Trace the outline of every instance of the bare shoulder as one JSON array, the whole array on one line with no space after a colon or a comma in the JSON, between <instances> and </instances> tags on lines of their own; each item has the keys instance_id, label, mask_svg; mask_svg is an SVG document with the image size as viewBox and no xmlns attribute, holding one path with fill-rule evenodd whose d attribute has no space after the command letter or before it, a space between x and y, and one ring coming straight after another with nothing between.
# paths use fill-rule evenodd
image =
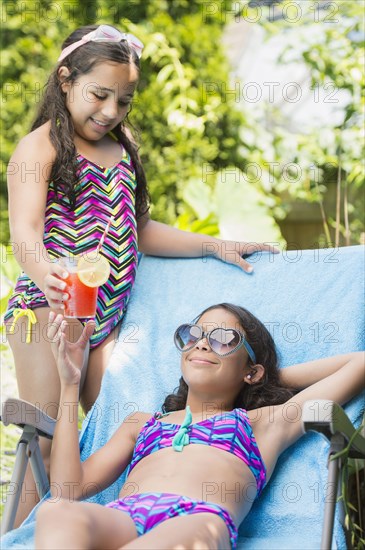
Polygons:
<instances>
[{"instance_id":1,"label":"bare shoulder","mask_svg":"<svg viewBox=\"0 0 365 550\"><path fill-rule=\"evenodd\" d=\"M122 425L128 425L132 436L135 441L142 428L151 417L152 413L137 411L139 412L134 412L127 416L124 421Z\"/></svg>"},{"instance_id":2,"label":"bare shoulder","mask_svg":"<svg viewBox=\"0 0 365 550\"><path fill-rule=\"evenodd\" d=\"M9 161L7 168L7 183L9 195L9 215L12 234L14 238L14 230L17 234L16 238L26 239L29 228L36 229L43 237L44 225L44 215L51 172L54 161L56 157L56 153L50 141L49 132L50 123L46 123L22 138L17 145ZM27 208L23 208L26 203Z\"/></svg>"},{"instance_id":3,"label":"bare shoulder","mask_svg":"<svg viewBox=\"0 0 365 550\"><path fill-rule=\"evenodd\" d=\"M150 412L146 412L138 411L139 412L132 413L131 418L136 419L138 424L142 427L153 415L154 414Z\"/></svg>"},{"instance_id":4,"label":"bare shoulder","mask_svg":"<svg viewBox=\"0 0 365 550\"><path fill-rule=\"evenodd\" d=\"M13 162L38 162L43 166L46 164L54 162L56 155L55 148L51 142L49 133L50 131L50 121L49 121L29 133L22 138L17 145L11 157L9 164Z\"/></svg>"}]
</instances>

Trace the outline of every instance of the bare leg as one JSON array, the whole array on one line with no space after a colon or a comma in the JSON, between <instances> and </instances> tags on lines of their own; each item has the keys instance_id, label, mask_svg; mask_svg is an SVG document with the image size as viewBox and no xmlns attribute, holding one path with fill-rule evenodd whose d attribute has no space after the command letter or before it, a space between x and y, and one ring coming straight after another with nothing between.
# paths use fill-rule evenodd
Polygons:
<instances>
[{"instance_id":1,"label":"bare leg","mask_svg":"<svg viewBox=\"0 0 365 550\"><path fill-rule=\"evenodd\" d=\"M111 508L107 508L97 504L81 502L70 502L63 499L56 502L44 502L37 513L35 536L35 549L40 550L65 550L69 549L76 550L115 550L137 537L137 533L134 522L127 513Z\"/></svg>"},{"instance_id":2,"label":"bare leg","mask_svg":"<svg viewBox=\"0 0 365 550\"><path fill-rule=\"evenodd\" d=\"M24 317L19 319L15 326L15 334L8 334L8 340L14 357L19 397L36 405L51 417L56 418L58 410L60 387L58 372L47 337L48 316L50 308L38 308L34 310L38 323L33 326L30 344L26 344L27 321ZM39 500L30 467L28 466L25 477L15 523L15 528L25 519ZM51 442L41 437L40 446L47 473L49 471L49 461ZM82 325L77 319L70 323L69 339L76 341L82 332ZM8 328L11 320L6 323Z\"/></svg>"},{"instance_id":3,"label":"bare leg","mask_svg":"<svg viewBox=\"0 0 365 550\"><path fill-rule=\"evenodd\" d=\"M87 412L95 402L100 390L102 378L107 366L119 333L119 326L117 326L109 336L98 346L90 351L85 383L82 390L80 401L85 412Z\"/></svg>"},{"instance_id":4,"label":"bare leg","mask_svg":"<svg viewBox=\"0 0 365 550\"><path fill-rule=\"evenodd\" d=\"M157 526L147 533L121 547L124 550L146 550L150 549L161 550L230 550L231 546L229 534L227 527L223 519L217 515L209 513L199 513L194 515L186 515L169 519Z\"/></svg>"}]
</instances>

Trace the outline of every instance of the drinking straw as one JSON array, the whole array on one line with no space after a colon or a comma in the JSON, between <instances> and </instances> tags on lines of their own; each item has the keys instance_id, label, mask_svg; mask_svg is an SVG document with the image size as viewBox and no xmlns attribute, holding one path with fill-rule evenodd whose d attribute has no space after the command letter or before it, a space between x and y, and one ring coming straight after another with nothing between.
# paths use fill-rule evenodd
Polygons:
<instances>
[{"instance_id":1,"label":"drinking straw","mask_svg":"<svg viewBox=\"0 0 365 550\"><path fill-rule=\"evenodd\" d=\"M101 248L104 242L106 236L108 232L112 222L114 218L114 216L111 216L105 229L98 245L96 249L96 255L99 254Z\"/></svg>"}]
</instances>

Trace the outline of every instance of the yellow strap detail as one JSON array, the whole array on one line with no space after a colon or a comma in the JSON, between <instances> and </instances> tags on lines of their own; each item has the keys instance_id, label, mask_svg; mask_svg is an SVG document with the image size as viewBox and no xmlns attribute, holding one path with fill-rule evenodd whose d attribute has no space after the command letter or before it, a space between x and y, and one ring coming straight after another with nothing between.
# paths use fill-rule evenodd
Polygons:
<instances>
[{"instance_id":1,"label":"yellow strap detail","mask_svg":"<svg viewBox=\"0 0 365 550\"><path fill-rule=\"evenodd\" d=\"M31 327L32 325L37 323L37 321L36 317L34 313L31 309L24 309L18 308L14 310L13 315L13 321L9 329L9 334L13 334L15 329L15 325L19 318L25 316L28 318L28 322L26 342L28 345L31 341Z\"/></svg>"}]
</instances>

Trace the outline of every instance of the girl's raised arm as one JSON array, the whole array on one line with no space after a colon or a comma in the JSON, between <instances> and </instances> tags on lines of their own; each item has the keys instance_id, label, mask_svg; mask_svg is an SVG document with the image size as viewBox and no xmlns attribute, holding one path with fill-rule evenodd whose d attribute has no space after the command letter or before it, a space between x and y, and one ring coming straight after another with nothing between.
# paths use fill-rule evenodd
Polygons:
<instances>
[{"instance_id":1,"label":"girl's raised arm","mask_svg":"<svg viewBox=\"0 0 365 550\"><path fill-rule=\"evenodd\" d=\"M129 463L132 456L139 423L138 414L133 418L127 418L106 445L82 463L80 459L78 428L78 413L79 387L84 356L91 335L95 327L94 322L88 322L79 340L75 343L68 342L65 335L67 324L62 315L56 315L51 312L49 329L47 335L51 342L52 350L56 360L61 382L61 394L57 421L52 445L50 470L51 486L51 492L54 497L60 497L72 500L81 500L99 492L107 487L119 477Z\"/></svg>"},{"instance_id":2,"label":"girl's raised arm","mask_svg":"<svg viewBox=\"0 0 365 550\"><path fill-rule=\"evenodd\" d=\"M310 361L304 363L293 365L280 370L280 379L282 384L289 387L300 390L305 388L329 376L345 366L348 362L360 357L363 352L354 352Z\"/></svg>"},{"instance_id":3,"label":"girl's raised arm","mask_svg":"<svg viewBox=\"0 0 365 550\"><path fill-rule=\"evenodd\" d=\"M281 433L285 448L290 445L302 435L301 420L301 414L305 401L319 399L325 399L334 401L341 405L348 401L363 390L365 386L365 352L354 352L351 353L312 361L283 369L281 376L283 384L299 389L304 388L284 404L277 407L279 413L276 417L282 427Z\"/></svg>"}]
</instances>

